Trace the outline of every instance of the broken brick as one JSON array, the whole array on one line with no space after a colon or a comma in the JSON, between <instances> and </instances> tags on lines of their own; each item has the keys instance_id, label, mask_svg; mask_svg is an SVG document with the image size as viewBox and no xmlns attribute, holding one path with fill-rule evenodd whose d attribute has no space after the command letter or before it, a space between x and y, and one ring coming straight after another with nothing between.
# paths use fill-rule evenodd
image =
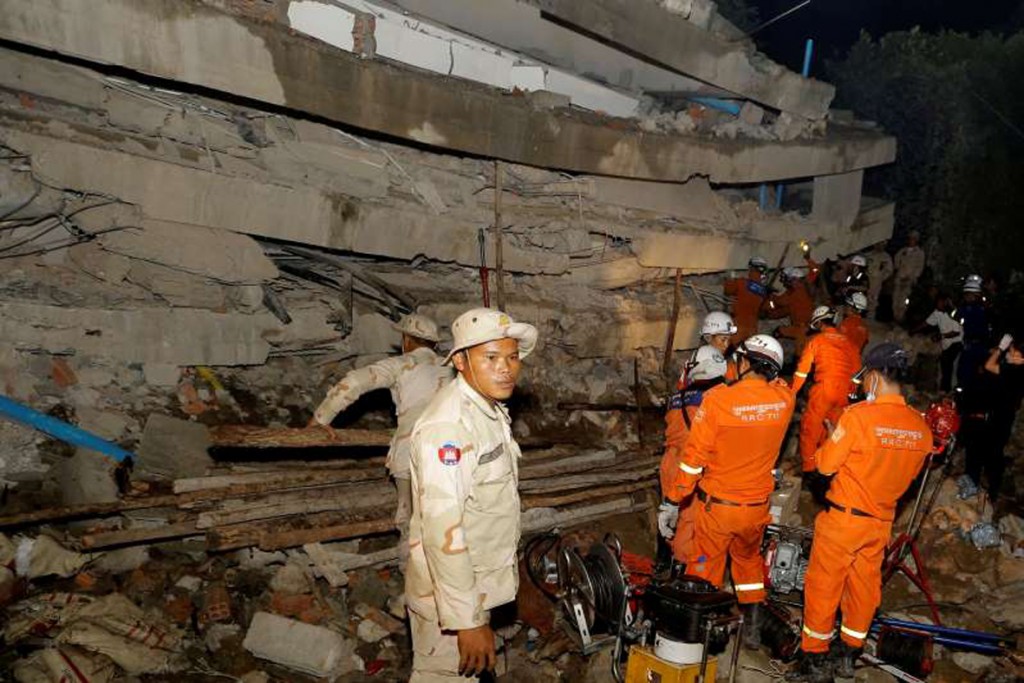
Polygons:
<instances>
[{"instance_id":1,"label":"broken brick","mask_svg":"<svg viewBox=\"0 0 1024 683\"><path fill-rule=\"evenodd\" d=\"M78 383L78 379L74 371L63 357L54 357L51 362L51 376L54 382L62 389L74 385Z\"/></svg>"}]
</instances>

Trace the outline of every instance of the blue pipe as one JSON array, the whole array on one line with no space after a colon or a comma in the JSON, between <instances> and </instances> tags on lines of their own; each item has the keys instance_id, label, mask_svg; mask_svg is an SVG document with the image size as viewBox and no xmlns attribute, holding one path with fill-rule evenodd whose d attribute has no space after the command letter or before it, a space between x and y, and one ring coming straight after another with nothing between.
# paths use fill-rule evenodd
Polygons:
<instances>
[{"instance_id":1,"label":"blue pipe","mask_svg":"<svg viewBox=\"0 0 1024 683\"><path fill-rule=\"evenodd\" d=\"M96 451L109 457L119 463L135 458L134 454L92 433L40 412L4 396L0 395L0 416L6 417L14 421L41 431L53 437L71 444Z\"/></svg>"},{"instance_id":2,"label":"blue pipe","mask_svg":"<svg viewBox=\"0 0 1024 683\"><path fill-rule=\"evenodd\" d=\"M781 211L783 202L785 187L781 182L776 185L776 199L775 206L776 210Z\"/></svg>"},{"instance_id":3,"label":"blue pipe","mask_svg":"<svg viewBox=\"0 0 1024 683\"><path fill-rule=\"evenodd\" d=\"M814 50L814 41L812 38L808 38L805 44L805 49L802 73L803 78L809 77L811 64Z\"/></svg>"},{"instance_id":4,"label":"blue pipe","mask_svg":"<svg viewBox=\"0 0 1024 683\"><path fill-rule=\"evenodd\" d=\"M698 103L710 108L725 112L737 117L740 113L741 105L733 101L710 97L689 97L690 100Z\"/></svg>"},{"instance_id":5,"label":"blue pipe","mask_svg":"<svg viewBox=\"0 0 1024 683\"><path fill-rule=\"evenodd\" d=\"M1014 642L1010 638L990 633L924 623L893 619L888 617L876 617L874 624L896 627L949 636L963 637L975 640L985 640L999 642Z\"/></svg>"},{"instance_id":6,"label":"blue pipe","mask_svg":"<svg viewBox=\"0 0 1024 683\"><path fill-rule=\"evenodd\" d=\"M953 638L931 633L925 634L915 629L915 633L923 636L926 635L935 643L941 645L965 650L969 650L988 655L997 656L1001 655L1005 653L1005 648L998 644L990 642L982 642L957 638ZM877 635L882 628L876 624L871 627L872 633ZM896 628L896 631L905 630ZM907 632L911 629L905 629Z\"/></svg>"},{"instance_id":7,"label":"blue pipe","mask_svg":"<svg viewBox=\"0 0 1024 683\"><path fill-rule=\"evenodd\" d=\"M765 182L760 185L759 206L762 211L766 210L768 202L768 186Z\"/></svg>"}]
</instances>

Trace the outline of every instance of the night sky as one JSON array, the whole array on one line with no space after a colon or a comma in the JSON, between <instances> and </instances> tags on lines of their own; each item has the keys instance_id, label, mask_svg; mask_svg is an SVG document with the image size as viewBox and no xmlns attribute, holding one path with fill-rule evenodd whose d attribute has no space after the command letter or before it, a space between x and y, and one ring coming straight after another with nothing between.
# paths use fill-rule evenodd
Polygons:
<instances>
[{"instance_id":1,"label":"night sky","mask_svg":"<svg viewBox=\"0 0 1024 683\"><path fill-rule=\"evenodd\" d=\"M916 26L928 31L947 29L974 33L983 31L1006 32L1024 28L1024 0L878 0L813 0L811 4L754 35L762 52L798 71L802 63L805 39L815 38L816 50L812 75L821 75L823 66L820 60L840 58L857 39L862 28L875 37L891 31L908 30ZM802 0L748 0L749 4L758 7L762 23L797 4Z\"/></svg>"}]
</instances>

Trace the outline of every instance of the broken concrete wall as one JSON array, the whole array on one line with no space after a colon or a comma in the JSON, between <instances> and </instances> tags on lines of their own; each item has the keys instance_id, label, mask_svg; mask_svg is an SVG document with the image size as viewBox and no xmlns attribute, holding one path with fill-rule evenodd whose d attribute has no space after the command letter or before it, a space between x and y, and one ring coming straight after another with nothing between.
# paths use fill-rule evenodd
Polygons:
<instances>
[{"instance_id":1,"label":"broken concrete wall","mask_svg":"<svg viewBox=\"0 0 1024 683\"><path fill-rule=\"evenodd\" d=\"M6 49L0 77L0 141L18 160L5 166L26 188L45 180L42 230L21 213L0 238L0 338L8 352L1 361L6 394L41 410L56 412L87 427L114 420L123 425L111 438L134 449L150 414L215 423L303 425L329 385L348 370L392 353L399 340L388 322L403 311L420 309L447 326L459 312L481 303L479 234L485 235L485 264L494 269L495 162L375 140L339 128L220 100L154 87ZM641 402L655 405L667 385L659 369L672 305L672 278L677 268L687 274L674 342L677 352L696 345L698 321L708 309L726 307L720 286L725 271L742 268L753 252L777 259L786 244L810 238L824 255L859 248L889 236L892 206L867 209L852 230L811 216L762 212L743 192L724 193L701 178L686 184L645 182L596 176L576 178L535 166L505 164L501 201L508 310L542 329L542 346L527 365L516 406L518 435L535 438L635 439L635 421L628 411L558 411L557 403L626 404L634 401L634 358L639 365ZM41 479L43 470L73 457L51 441L15 429L4 431L2 448L28 454L0 475L9 480ZM365 420L376 426L388 425L387 402L371 402Z\"/></svg>"}]
</instances>

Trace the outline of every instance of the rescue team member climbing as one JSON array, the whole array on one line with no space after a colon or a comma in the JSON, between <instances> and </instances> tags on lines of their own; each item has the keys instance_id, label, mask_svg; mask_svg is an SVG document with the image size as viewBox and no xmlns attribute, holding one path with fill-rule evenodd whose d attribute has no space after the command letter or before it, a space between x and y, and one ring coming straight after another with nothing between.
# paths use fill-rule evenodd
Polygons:
<instances>
[{"instance_id":1,"label":"rescue team member climbing","mask_svg":"<svg viewBox=\"0 0 1024 683\"><path fill-rule=\"evenodd\" d=\"M445 362L453 362L459 375L434 397L413 429L411 451L413 510L409 535L410 555L405 589L414 653L411 683L455 680L469 675L474 677L495 667L496 657L489 610L514 600L518 589L517 548L520 536L520 503L517 488L520 451L510 432L510 417L501 402L512 396L523 360L535 349L538 331L531 325L515 322L506 314L493 309L477 308L460 315L452 325L453 347Z\"/></svg>"},{"instance_id":2,"label":"rescue team member climbing","mask_svg":"<svg viewBox=\"0 0 1024 683\"><path fill-rule=\"evenodd\" d=\"M882 343L868 351L858 377L865 387L866 401L846 408L828 440L816 454L817 469L824 475L835 475L828 492L826 510L818 514L804 592L805 599L801 648L803 655L798 669L787 680L829 683L834 676L853 677L853 664L861 651L881 598L881 568L898 500L918 474L933 444L932 435L922 415L905 404L900 385L908 365L905 351L894 343ZM837 608L842 612L841 641L829 655Z\"/></svg>"},{"instance_id":3,"label":"rescue team member climbing","mask_svg":"<svg viewBox=\"0 0 1024 683\"><path fill-rule=\"evenodd\" d=\"M860 354L866 346L870 337L870 333L864 322L864 317L868 307L868 301L866 295L861 292L853 292L847 295L843 311L843 318L837 329L849 339Z\"/></svg>"},{"instance_id":4,"label":"rescue team member climbing","mask_svg":"<svg viewBox=\"0 0 1024 683\"><path fill-rule=\"evenodd\" d=\"M852 377L860 366L859 352L846 337L835 328L836 311L829 306L820 306L815 310L811 320L811 329L815 334L808 342L799 360L794 377L793 393L797 395L813 369L814 381L800 424L799 445L803 473L812 473L815 469L814 453L826 435L825 419L837 419L839 409L847 405L849 394L852 389Z\"/></svg>"},{"instance_id":5,"label":"rescue team member climbing","mask_svg":"<svg viewBox=\"0 0 1024 683\"><path fill-rule=\"evenodd\" d=\"M671 545L673 558L678 562L687 562L692 537L695 509L692 503L680 511L684 485L680 462L695 414L701 404L704 393L726 381L727 362L719 350L709 344L699 348L685 365L682 375L683 386L671 396L666 417L665 450L660 464L659 473L663 502L659 508L658 523L660 533Z\"/></svg>"},{"instance_id":6,"label":"rescue team member climbing","mask_svg":"<svg viewBox=\"0 0 1024 683\"><path fill-rule=\"evenodd\" d=\"M770 299L767 314L769 318L775 319L788 317L790 321L789 325L781 326L775 330L774 337L793 339L797 355L801 353L806 343L808 329L814 309L814 303L809 281L805 279L803 268L788 267L783 270L781 278L786 291L774 296Z\"/></svg>"},{"instance_id":7,"label":"rescue team member climbing","mask_svg":"<svg viewBox=\"0 0 1024 683\"><path fill-rule=\"evenodd\" d=\"M681 481L676 490L681 500L692 493L696 496L695 532L687 563L687 573L702 577L718 587L722 586L727 559L731 558L731 575L735 583L738 601L748 613L744 641L747 647L757 647L760 642L761 605L766 598L763 563L760 550L764 530L769 521L768 498L774 487L772 471L794 407L793 393L778 376L783 364L783 350L778 341L767 335L755 335L740 344L736 350L740 380L728 386L719 386L707 391L693 419L693 427L679 463Z\"/></svg>"},{"instance_id":8,"label":"rescue team member climbing","mask_svg":"<svg viewBox=\"0 0 1024 683\"><path fill-rule=\"evenodd\" d=\"M756 256L749 260L747 277L731 279L725 282L724 293L735 298L732 316L738 329L731 340L736 344L756 333L762 304L768 294L765 282L765 274L768 269L768 265L764 258Z\"/></svg>"},{"instance_id":9,"label":"rescue team member climbing","mask_svg":"<svg viewBox=\"0 0 1024 683\"><path fill-rule=\"evenodd\" d=\"M425 315L411 314L404 317L393 327L402 334L401 355L385 359L348 373L328 391L327 395L315 411L311 424L330 426L335 417L366 393L383 388L389 389L396 409L397 425L386 460L386 467L395 481L398 499L395 520L402 540L399 545L401 564L404 566L409 517L411 513L411 498L409 440L414 424L435 394L450 382L453 376L452 368L444 366L435 349L440 338L437 324Z\"/></svg>"}]
</instances>

